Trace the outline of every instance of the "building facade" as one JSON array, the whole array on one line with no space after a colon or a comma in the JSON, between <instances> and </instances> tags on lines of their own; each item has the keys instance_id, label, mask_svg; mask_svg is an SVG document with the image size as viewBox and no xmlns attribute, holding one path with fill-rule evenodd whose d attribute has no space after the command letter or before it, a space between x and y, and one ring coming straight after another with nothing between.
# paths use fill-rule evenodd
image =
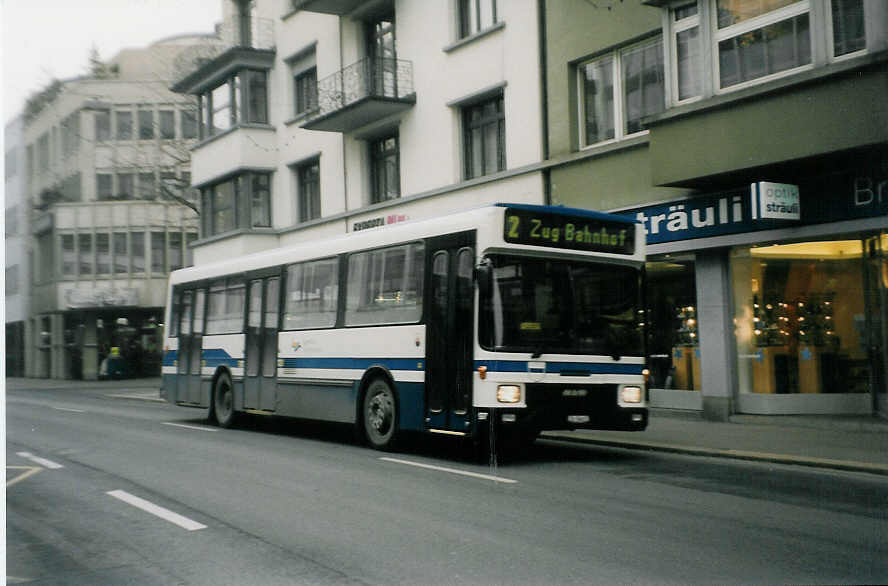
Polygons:
<instances>
[{"instance_id":1,"label":"building facade","mask_svg":"<svg viewBox=\"0 0 888 586\"><path fill-rule=\"evenodd\" d=\"M888 246L888 103L883 96L888 83L888 6L877 0L785 0L767 3L748 0L701 0L592 3L570 0L546 3L547 90L553 203L626 213L645 223L649 243L648 293L652 406L696 410L718 420L734 413L771 414L886 414Z\"/></svg>"},{"instance_id":2,"label":"building facade","mask_svg":"<svg viewBox=\"0 0 888 586\"><path fill-rule=\"evenodd\" d=\"M21 142L25 149L21 169L24 200L21 214L28 217L27 245L31 278L19 282L29 301L24 326L24 375L35 377L95 379L100 376L159 375L158 331L162 321L166 281L169 271L192 263L188 244L198 236L197 202L190 189L190 148L197 136L196 101L167 89L179 65L221 42L216 36L195 35L166 39L143 49L126 49L107 64L94 63L91 75L54 83L30 99L24 114Z\"/></svg>"},{"instance_id":3,"label":"building facade","mask_svg":"<svg viewBox=\"0 0 888 586\"><path fill-rule=\"evenodd\" d=\"M27 286L30 280L27 241L29 214L25 194L25 148L23 138L23 120L20 115L5 126L5 176L4 199L5 235L5 298L4 302L6 333L6 376L25 376L25 326L29 313L29 290Z\"/></svg>"},{"instance_id":4,"label":"building facade","mask_svg":"<svg viewBox=\"0 0 888 586\"><path fill-rule=\"evenodd\" d=\"M199 100L199 141L192 153L192 181L201 193L201 231L193 249L196 264L496 201L557 204L622 213L645 223L650 253L648 314L652 406L699 411L718 420L735 413L869 414L886 412L886 263L888 111L885 100L888 18L880 0L786 0L765 4L748 0L620 1L373 0L224 0L227 30L235 31L236 45L191 67L172 87Z\"/></svg>"}]
</instances>

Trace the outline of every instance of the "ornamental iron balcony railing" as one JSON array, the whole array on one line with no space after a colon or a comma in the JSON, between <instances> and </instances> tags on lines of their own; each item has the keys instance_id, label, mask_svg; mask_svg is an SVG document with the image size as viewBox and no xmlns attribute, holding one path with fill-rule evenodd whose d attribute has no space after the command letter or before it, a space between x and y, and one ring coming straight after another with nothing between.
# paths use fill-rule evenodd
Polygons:
<instances>
[{"instance_id":1,"label":"ornamental iron balcony railing","mask_svg":"<svg viewBox=\"0 0 888 586\"><path fill-rule=\"evenodd\" d=\"M307 114L303 126L308 129L347 132L374 121L409 108L415 103L411 62L392 58L365 58L317 82L317 107Z\"/></svg>"}]
</instances>

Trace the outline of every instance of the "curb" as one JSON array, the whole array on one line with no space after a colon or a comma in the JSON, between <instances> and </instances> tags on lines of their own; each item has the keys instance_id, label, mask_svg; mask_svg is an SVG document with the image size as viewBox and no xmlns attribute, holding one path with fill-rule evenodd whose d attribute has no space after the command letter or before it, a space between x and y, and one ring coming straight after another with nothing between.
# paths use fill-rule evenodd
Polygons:
<instances>
[{"instance_id":1,"label":"curb","mask_svg":"<svg viewBox=\"0 0 888 586\"><path fill-rule=\"evenodd\" d=\"M859 472L888 476L888 465L854 461L807 457L782 454L726 449L705 448L653 442L609 440L586 437L569 436L555 432L545 432L539 437L542 439L629 449L655 451L688 455L723 458L804 466L825 469Z\"/></svg>"}]
</instances>

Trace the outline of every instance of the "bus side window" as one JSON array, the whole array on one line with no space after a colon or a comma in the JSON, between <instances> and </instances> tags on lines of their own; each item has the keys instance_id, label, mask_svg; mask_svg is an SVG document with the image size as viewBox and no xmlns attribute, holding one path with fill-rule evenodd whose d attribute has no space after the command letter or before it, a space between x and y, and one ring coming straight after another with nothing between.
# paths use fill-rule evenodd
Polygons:
<instances>
[{"instance_id":1,"label":"bus side window","mask_svg":"<svg viewBox=\"0 0 888 586\"><path fill-rule=\"evenodd\" d=\"M181 303L181 292L175 289L170 299L171 305L169 323L167 329L167 336L173 338L178 336L180 307Z\"/></svg>"},{"instance_id":2,"label":"bus side window","mask_svg":"<svg viewBox=\"0 0 888 586\"><path fill-rule=\"evenodd\" d=\"M240 280L229 280L226 292L226 301L225 305L226 327L225 331L228 333L236 333L243 332L245 313L245 303L246 299L245 290L245 283Z\"/></svg>"},{"instance_id":3,"label":"bus side window","mask_svg":"<svg viewBox=\"0 0 888 586\"><path fill-rule=\"evenodd\" d=\"M421 242L355 254L348 258L348 277L346 311L346 325L367 325L391 323L410 323L418 321L422 314L422 295L424 246Z\"/></svg>"},{"instance_id":4,"label":"bus side window","mask_svg":"<svg viewBox=\"0 0 888 586\"><path fill-rule=\"evenodd\" d=\"M211 284L208 301L206 332L208 335L224 333L226 330L225 316L226 308L226 290L224 281L219 281Z\"/></svg>"},{"instance_id":5,"label":"bus side window","mask_svg":"<svg viewBox=\"0 0 888 586\"><path fill-rule=\"evenodd\" d=\"M291 265L287 268L284 322L283 329L294 329L320 327L331 327L335 325L338 300L338 259L334 258Z\"/></svg>"}]
</instances>

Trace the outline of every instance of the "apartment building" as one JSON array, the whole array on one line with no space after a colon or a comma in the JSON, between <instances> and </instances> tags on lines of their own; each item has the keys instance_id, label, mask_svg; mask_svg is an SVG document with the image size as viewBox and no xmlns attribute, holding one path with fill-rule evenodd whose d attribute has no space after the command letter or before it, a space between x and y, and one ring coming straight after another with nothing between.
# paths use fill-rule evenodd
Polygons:
<instances>
[{"instance_id":1,"label":"apartment building","mask_svg":"<svg viewBox=\"0 0 888 586\"><path fill-rule=\"evenodd\" d=\"M37 377L94 379L99 376L159 375L158 329L162 321L168 272L192 263L188 245L198 237L197 202L190 189L190 147L198 137L196 100L168 90L180 64L210 53L223 42L216 36L193 35L162 40L144 49L125 49L107 64L95 63L91 75L57 82L31 97L24 111L20 142L24 155L19 166L23 198L18 218L27 217L27 254L30 278L19 276L17 283L29 301L24 326L25 375ZM11 268L7 262L7 284Z\"/></svg>"},{"instance_id":2,"label":"apartment building","mask_svg":"<svg viewBox=\"0 0 888 586\"><path fill-rule=\"evenodd\" d=\"M536 4L529 0L469 2L460 10L450 1L316 2L261 0L254 2L224 1L225 26L240 30L240 45L196 67L173 85L175 90L198 97L200 108L200 141L192 152L192 182L201 192L201 237L194 245L195 263L438 214L495 201L543 203L542 146L539 40Z\"/></svg>"},{"instance_id":3,"label":"apartment building","mask_svg":"<svg viewBox=\"0 0 888 586\"><path fill-rule=\"evenodd\" d=\"M888 260L888 99L888 5L880 0L648 0L641 2L567 0L545 2L547 108L552 202L627 214L646 224L648 243L649 362L653 372L652 406L702 411L708 417L724 419L733 413L770 414L885 414L888 355Z\"/></svg>"}]
</instances>

